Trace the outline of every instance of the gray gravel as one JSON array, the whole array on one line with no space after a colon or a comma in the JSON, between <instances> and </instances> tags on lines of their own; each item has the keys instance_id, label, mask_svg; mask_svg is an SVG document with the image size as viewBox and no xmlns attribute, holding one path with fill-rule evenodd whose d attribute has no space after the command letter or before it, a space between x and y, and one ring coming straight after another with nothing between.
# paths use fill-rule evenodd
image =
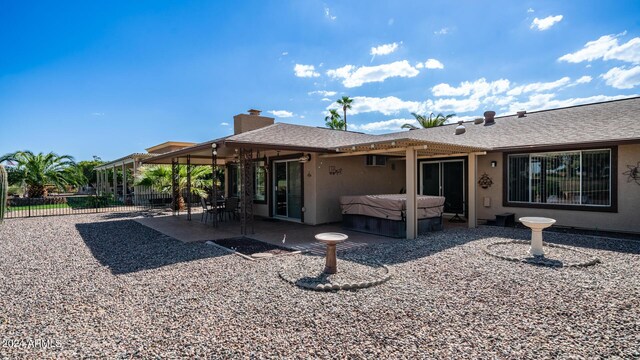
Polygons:
<instances>
[{"instance_id":1,"label":"gray gravel","mask_svg":"<svg viewBox=\"0 0 640 360\"><path fill-rule=\"evenodd\" d=\"M389 264L394 276L383 285L357 291L315 292L301 289L278 279L278 270L295 258L287 256L252 262L205 244L183 244L123 217L102 214L7 220L0 228L0 358L85 357L132 358L172 357L285 357L421 358L541 358L640 357L640 242L545 233L545 241L572 246L598 257L603 263L585 268L552 268L505 261L485 254L480 247L506 238L527 239L529 232L522 230L490 228L447 230L415 240L352 250L337 255L357 256Z\"/></svg>"}]
</instances>

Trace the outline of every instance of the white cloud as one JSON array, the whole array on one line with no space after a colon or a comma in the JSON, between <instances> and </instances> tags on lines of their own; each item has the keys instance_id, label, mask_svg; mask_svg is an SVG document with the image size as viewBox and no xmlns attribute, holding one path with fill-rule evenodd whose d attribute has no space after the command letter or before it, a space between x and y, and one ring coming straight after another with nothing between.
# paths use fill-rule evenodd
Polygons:
<instances>
[{"instance_id":1,"label":"white cloud","mask_svg":"<svg viewBox=\"0 0 640 360\"><path fill-rule=\"evenodd\" d=\"M312 95L329 96L334 96L338 93L335 91L318 90L314 91L308 92L308 95Z\"/></svg>"},{"instance_id":2,"label":"white cloud","mask_svg":"<svg viewBox=\"0 0 640 360\"><path fill-rule=\"evenodd\" d=\"M444 67L444 66L441 62L436 59L429 58L424 64L424 67L428 69L443 69Z\"/></svg>"},{"instance_id":3,"label":"white cloud","mask_svg":"<svg viewBox=\"0 0 640 360\"><path fill-rule=\"evenodd\" d=\"M455 99L457 98L441 98L434 101L430 99L426 101L426 108L433 112L453 112L457 113L474 111L478 109L481 103L479 99L475 98Z\"/></svg>"},{"instance_id":4,"label":"white cloud","mask_svg":"<svg viewBox=\"0 0 640 360\"><path fill-rule=\"evenodd\" d=\"M592 81L592 77L587 75L588 76L583 76L576 80L575 83L577 84L581 84L588 83Z\"/></svg>"},{"instance_id":5,"label":"white cloud","mask_svg":"<svg viewBox=\"0 0 640 360\"><path fill-rule=\"evenodd\" d=\"M605 80L606 84L615 88L620 89L630 89L640 84L640 66L636 66L631 68L621 67L615 67L611 69L607 72L600 76Z\"/></svg>"},{"instance_id":6,"label":"white cloud","mask_svg":"<svg viewBox=\"0 0 640 360\"><path fill-rule=\"evenodd\" d=\"M402 111L415 112L421 112L425 110L424 103L417 101L405 101L393 96L381 98L375 97L367 97L357 96L353 98L352 109L347 113L354 115L361 113L378 112L387 115L397 114ZM332 103L326 109L336 109L341 108L338 104Z\"/></svg>"},{"instance_id":7,"label":"white cloud","mask_svg":"<svg viewBox=\"0 0 640 360\"><path fill-rule=\"evenodd\" d=\"M324 8L325 17L332 21L336 20L337 17L331 14L331 12L329 8L327 7Z\"/></svg>"},{"instance_id":8,"label":"white cloud","mask_svg":"<svg viewBox=\"0 0 640 360\"><path fill-rule=\"evenodd\" d=\"M355 130L367 132L393 131L397 131L401 130L401 126L405 124L409 123L413 125L418 125L418 122L414 119L405 119L400 118L394 119L373 122L362 124L349 124L350 129Z\"/></svg>"},{"instance_id":9,"label":"white cloud","mask_svg":"<svg viewBox=\"0 0 640 360\"><path fill-rule=\"evenodd\" d=\"M271 110L267 112L277 117L282 118L286 118L293 117L294 115L293 113L285 110Z\"/></svg>"},{"instance_id":10,"label":"white cloud","mask_svg":"<svg viewBox=\"0 0 640 360\"><path fill-rule=\"evenodd\" d=\"M315 71L315 69L314 65L310 65L296 64L294 67L295 76L304 78L309 77L319 77L320 75L319 73Z\"/></svg>"},{"instance_id":11,"label":"white cloud","mask_svg":"<svg viewBox=\"0 0 640 360\"><path fill-rule=\"evenodd\" d=\"M287 56L288 54L288 52L284 51L286 52L282 52L281 55L283 56Z\"/></svg>"},{"instance_id":12,"label":"white cloud","mask_svg":"<svg viewBox=\"0 0 640 360\"><path fill-rule=\"evenodd\" d=\"M346 65L340 68L334 69L333 69L326 71L327 75L333 78L344 78L342 79L349 77L355 66L351 65Z\"/></svg>"},{"instance_id":13,"label":"white cloud","mask_svg":"<svg viewBox=\"0 0 640 360\"><path fill-rule=\"evenodd\" d=\"M432 88L432 94L437 97L448 96L470 96L473 98L478 98L487 96L491 94L495 95L506 92L509 88L510 84L509 80L505 79L501 79L491 82L487 82L485 78L481 78L473 82L461 82L458 87L454 87L448 84L444 83L436 85Z\"/></svg>"},{"instance_id":14,"label":"white cloud","mask_svg":"<svg viewBox=\"0 0 640 360\"><path fill-rule=\"evenodd\" d=\"M222 126L227 126L231 125L227 122L223 122L219 124Z\"/></svg>"},{"instance_id":15,"label":"white cloud","mask_svg":"<svg viewBox=\"0 0 640 360\"><path fill-rule=\"evenodd\" d=\"M506 95L520 95L524 93L535 92L537 93L554 89L562 87L567 85L571 82L569 77L564 77L560 79L552 82L540 82L532 83L515 87L508 91Z\"/></svg>"},{"instance_id":16,"label":"white cloud","mask_svg":"<svg viewBox=\"0 0 640 360\"><path fill-rule=\"evenodd\" d=\"M329 102L334 101L330 99L325 97L326 98L322 98L321 101L325 101Z\"/></svg>"},{"instance_id":17,"label":"white cloud","mask_svg":"<svg viewBox=\"0 0 640 360\"><path fill-rule=\"evenodd\" d=\"M498 106L506 106L515 100L515 96L487 96L489 97L485 97L482 101L483 104L494 104Z\"/></svg>"},{"instance_id":18,"label":"white cloud","mask_svg":"<svg viewBox=\"0 0 640 360\"><path fill-rule=\"evenodd\" d=\"M512 113L522 110L532 111L546 109L550 109L585 104L619 99L638 96L639 95L618 95L614 96L598 95L580 98L571 98L560 100L555 99L555 94L534 94L536 95L531 95L527 101L519 102L515 102L510 105L509 110Z\"/></svg>"},{"instance_id":19,"label":"white cloud","mask_svg":"<svg viewBox=\"0 0 640 360\"><path fill-rule=\"evenodd\" d=\"M436 35L445 35L449 33L449 29L448 27L444 27L436 31L434 31L435 36Z\"/></svg>"},{"instance_id":20,"label":"white cloud","mask_svg":"<svg viewBox=\"0 0 640 360\"><path fill-rule=\"evenodd\" d=\"M90 115L95 116L105 116L105 113L103 112L94 112Z\"/></svg>"},{"instance_id":21,"label":"white cloud","mask_svg":"<svg viewBox=\"0 0 640 360\"><path fill-rule=\"evenodd\" d=\"M399 45L399 44L395 42L393 43L380 45L376 47L372 47L370 51L370 55L386 55L390 54L394 52L398 49Z\"/></svg>"},{"instance_id":22,"label":"white cloud","mask_svg":"<svg viewBox=\"0 0 640 360\"><path fill-rule=\"evenodd\" d=\"M419 70L410 65L407 60L402 60L391 63L374 66L366 66L356 67L352 65L347 65L340 68L327 71L327 75L335 79L343 79L342 83L346 88L359 87L365 83L374 82L382 82L391 77L414 77L419 74Z\"/></svg>"},{"instance_id":23,"label":"white cloud","mask_svg":"<svg viewBox=\"0 0 640 360\"><path fill-rule=\"evenodd\" d=\"M618 60L635 64L640 64L640 37L636 37L621 45L618 43L618 37L625 35L626 32L616 35L605 35L596 40L587 42L581 49L573 53L563 55L557 60L573 63L579 63L585 61L590 62L597 59L608 60Z\"/></svg>"},{"instance_id":24,"label":"white cloud","mask_svg":"<svg viewBox=\"0 0 640 360\"><path fill-rule=\"evenodd\" d=\"M555 16L549 16L543 19L535 18L530 26L531 29L535 29L539 31L543 31L547 30L553 26L555 24L559 22L563 19L563 15L557 15Z\"/></svg>"},{"instance_id":25,"label":"white cloud","mask_svg":"<svg viewBox=\"0 0 640 360\"><path fill-rule=\"evenodd\" d=\"M527 13L533 13L535 10L532 8L528 8L527 11Z\"/></svg>"}]
</instances>

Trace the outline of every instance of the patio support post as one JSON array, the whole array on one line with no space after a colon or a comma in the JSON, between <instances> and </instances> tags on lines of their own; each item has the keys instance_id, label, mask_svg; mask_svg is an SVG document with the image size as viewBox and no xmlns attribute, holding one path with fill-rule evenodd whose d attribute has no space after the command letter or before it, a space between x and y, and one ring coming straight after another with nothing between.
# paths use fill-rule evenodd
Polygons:
<instances>
[{"instance_id":1,"label":"patio support post","mask_svg":"<svg viewBox=\"0 0 640 360\"><path fill-rule=\"evenodd\" d=\"M253 154L253 149L240 149L240 154L241 188L241 197L240 201L241 205L240 213L241 219L241 234L244 235L248 234L250 227L252 233L254 232L253 223Z\"/></svg>"},{"instance_id":2,"label":"patio support post","mask_svg":"<svg viewBox=\"0 0 640 360\"><path fill-rule=\"evenodd\" d=\"M122 179L123 199L123 204L126 205L127 185L127 179L126 170L124 162L123 161L122 168Z\"/></svg>"},{"instance_id":3,"label":"patio support post","mask_svg":"<svg viewBox=\"0 0 640 360\"><path fill-rule=\"evenodd\" d=\"M218 199L217 190L216 180L217 160L217 144L213 143L212 146L211 164L212 168L212 191L210 200L213 211L213 226L216 227L218 226L218 214L217 197Z\"/></svg>"},{"instance_id":4,"label":"patio support post","mask_svg":"<svg viewBox=\"0 0 640 360\"><path fill-rule=\"evenodd\" d=\"M467 219L469 228L474 228L477 226L476 209L476 197L477 175L477 154L471 152L468 156L468 189L467 193L468 203L468 214Z\"/></svg>"},{"instance_id":5,"label":"patio support post","mask_svg":"<svg viewBox=\"0 0 640 360\"><path fill-rule=\"evenodd\" d=\"M171 160L171 202L172 212L175 217L176 213L177 199L176 192L175 180L176 174L176 169L175 160L173 157Z\"/></svg>"},{"instance_id":6,"label":"patio support post","mask_svg":"<svg viewBox=\"0 0 640 360\"><path fill-rule=\"evenodd\" d=\"M417 151L413 148L407 148L406 151L406 223L406 239L415 239L417 236L417 161Z\"/></svg>"},{"instance_id":7,"label":"patio support post","mask_svg":"<svg viewBox=\"0 0 640 360\"><path fill-rule=\"evenodd\" d=\"M134 194L134 205L139 205L138 196L138 192L135 185L135 177L137 173L137 161L134 157L133 164L132 182L132 186Z\"/></svg>"},{"instance_id":8,"label":"patio support post","mask_svg":"<svg viewBox=\"0 0 640 360\"><path fill-rule=\"evenodd\" d=\"M113 172L113 190L114 200L117 200L117 172L116 167L114 164L112 168Z\"/></svg>"},{"instance_id":9,"label":"patio support post","mask_svg":"<svg viewBox=\"0 0 640 360\"><path fill-rule=\"evenodd\" d=\"M192 200L191 187L191 161L190 154L188 154L187 157L187 210L187 220L191 221L191 204Z\"/></svg>"}]
</instances>

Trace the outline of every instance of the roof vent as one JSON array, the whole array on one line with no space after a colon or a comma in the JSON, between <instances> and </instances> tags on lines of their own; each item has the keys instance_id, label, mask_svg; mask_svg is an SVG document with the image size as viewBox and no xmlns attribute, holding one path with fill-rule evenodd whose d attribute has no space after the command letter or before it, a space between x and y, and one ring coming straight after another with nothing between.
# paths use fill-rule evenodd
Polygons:
<instances>
[{"instance_id":1,"label":"roof vent","mask_svg":"<svg viewBox=\"0 0 640 360\"><path fill-rule=\"evenodd\" d=\"M474 119L474 124L479 125L477 124L482 124L484 122L484 118L480 117Z\"/></svg>"},{"instance_id":2,"label":"roof vent","mask_svg":"<svg viewBox=\"0 0 640 360\"><path fill-rule=\"evenodd\" d=\"M458 122L458 125L455 130L455 135L460 135L465 133L466 131L466 129L464 125L462 120Z\"/></svg>"},{"instance_id":3,"label":"roof vent","mask_svg":"<svg viewBox=\"0 0 640 360\"><path fill-rule=\"evenodd\" d=\"M484 115L485 125L486 126L495 124L495 122L494 118L496 113L494 112L496 111L485 111L483 115Z\"/></svg>"},{"instance_id":4,"label":"roof vent","mask_svg":"<svg viewBox=\"0 0 640 360\"><path fill-rule=\"evenodd\" d=\"M525 117L526 111L518 111L517 113L517 117L520 118L521 118Z\"/></svg>"},{"instance_id":5,"label":"roof vent","mask_svg":"<svg viewBox=\"0 0 640 360\"><path fill-rule=\"evenodd\" d=\"M261 110L251 109L248 110L249 115L255 116L259 116L261 114Z\"/></svg>"}]
</instances>

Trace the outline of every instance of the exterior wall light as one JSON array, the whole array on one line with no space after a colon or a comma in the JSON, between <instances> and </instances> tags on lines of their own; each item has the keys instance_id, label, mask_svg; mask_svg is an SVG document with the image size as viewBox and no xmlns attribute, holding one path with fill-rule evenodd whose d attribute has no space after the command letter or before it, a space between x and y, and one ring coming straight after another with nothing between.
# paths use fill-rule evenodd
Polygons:
<instances>
[{"instance_id":1,"label":"exterior wall light","mask_svg":"<svg viewBox=\"0 0 640 360\"><path fill-rule=\"evenodd\" d=\"M493 168L497 167L497 161L493 160L492 162L491 160L491 167Z\"/></svg>"},{"instance_id":2,"label":"exterior wall light","mask_svg":"<svg viewBox=\"0 0 640 360\"><path fill-rule=\"evenodd\" d=\"M301 163L305 163L311 160L311 154L306 154L304 155L297 160Z\"/></svg>"}]
</instances>

